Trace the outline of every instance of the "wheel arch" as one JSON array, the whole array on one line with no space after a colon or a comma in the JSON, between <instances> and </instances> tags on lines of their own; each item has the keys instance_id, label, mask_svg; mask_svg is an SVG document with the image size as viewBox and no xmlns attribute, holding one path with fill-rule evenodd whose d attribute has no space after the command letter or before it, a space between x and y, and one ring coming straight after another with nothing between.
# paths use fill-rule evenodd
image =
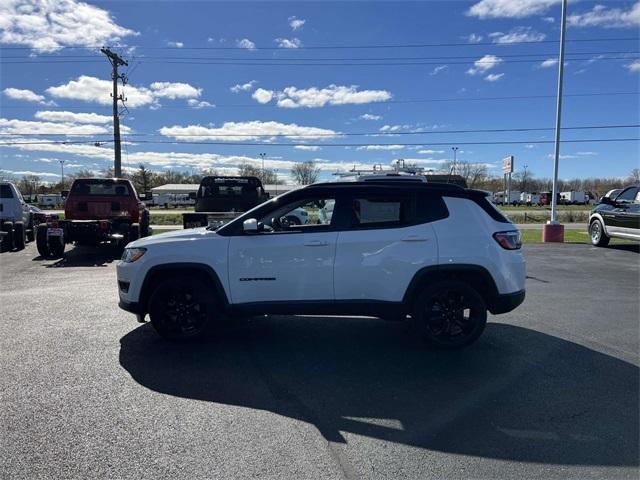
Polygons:
<instances>
[{"instance_id":1,"label":"wheel arch","mask_svg":"<svg viewBox=\"0 0 640 480\"><path fill-rule=\"evenodd\" d=\"M602 216L599 212L594 212L596 213L592 213L589 219L588 224L589 229L591 225L595 220L599 220L603 228L604 233L608 236L610 236L608 231L607 228L606 222L605 222L603 217Z\"/></svg>"},{"instance_id":2,"label":"wheel arch","mask_svg":"<svg viewBox=\"0 0 640 480\"><path fill-rule=\"evenodd\" d=\"M403 303L408 306L412 305L414 301L423 289L430 283L445 280L456 280L465 282L475 289L484 299L489 311L493 311L499 296L499 291L493 278L487 269L479 265L467 264L460 264L456 265L441 265L425 267L420 270L415 274L408 287L403 299Z\"/></svg>"},{"instance_id":3,"label":"wheel arch","mask_svg":"<svg viewBox=\"0 0 640 480\"><path fill-rule=\"evenodd\" d=\"M210 266L206 264L191 262L179 262L153 266L146 274L140 290L138 305L144 315L148 312L148 303L155 287L158 283L166 278L177 275L192 275L201 279L206 283L213 287L213 291L222 304L225 310L228 310L229 303L227 295L216 271Z\"/></svg>"}]
</instances>

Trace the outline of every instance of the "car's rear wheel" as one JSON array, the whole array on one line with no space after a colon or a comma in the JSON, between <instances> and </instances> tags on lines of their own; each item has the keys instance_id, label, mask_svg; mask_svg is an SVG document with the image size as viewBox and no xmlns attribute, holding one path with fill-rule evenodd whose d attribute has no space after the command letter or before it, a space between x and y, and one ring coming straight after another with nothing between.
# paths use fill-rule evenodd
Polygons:
<instances>
[{"instance_id":1,"label":"car's rear wheel","mask_svg":"<svg viewBox=\"0 0 640 480\"><path fill-rule=\"evenodd\" d=\"M452 280L446 280L428 287L420 294L414 305L412 316L414 327L419 335L431 346L444 349L455 349L464 347L474 342L483 332L486 324L487 316L487 309L483 297L473 288L464 282Z\"/></svg>"},{"instance_id":2,"label":"car's rear wheel","mask_svg":"<svg viewBox=\"0 0 640 480\"><path fill-rule=\"evenodd\" d=\"M594 219L591 223L589 227L589 231L591 243L595 246L603 247L609 245L610 237L606 235L602 222L598 219Z\"/></svg>"},{"instance_id":3,"label":"car's rear wheel","mask_svg":"<svg viewBox=\"0 0 640 480\"><path fill-rule=\"evenodd\" d=\"M26 240L26 235L24 226L23 222L14 222L14 245L17 250L22 250L25 248Z\"/></svg>"},{"instance_id":4,"label":"car's rear wheel","mask_svg":"<svg viewBox=\"0 0 640 480\"><path fill-rule=\"evenodd\" d=\"M211 288L199 279L185 276L178 276L161 281L155 288L149 300L149 314L152 325L163 338L176 341L189 341L204 337L220 317L217 305Z\"/></svg>"}]
</instances>

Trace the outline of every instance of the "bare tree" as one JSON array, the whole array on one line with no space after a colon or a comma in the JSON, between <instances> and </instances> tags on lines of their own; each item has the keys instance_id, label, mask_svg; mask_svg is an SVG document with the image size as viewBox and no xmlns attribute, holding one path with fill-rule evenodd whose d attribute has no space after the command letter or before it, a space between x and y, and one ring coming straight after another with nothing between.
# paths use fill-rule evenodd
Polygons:
<instances>
[{"instance_id":1,"label":"bare tree","mask_svg":"<svg viewBox=\"0 0 640 480\"><path fill-rule=\"evenodd\" d=\"M264 171L260 168L249 163L243 163L238 166L238 176L251 176L258 177L263 184L280 184L283 182L277 178L276 172L272 169L264 169Z\"/></svg>"},{"instance_id":2,"label":"bare tree","mask_svg":"<svg viewBox=\"0 0 640 480\"><path fill-rule=\"evenodd\" d=\"M298 184L305 185L311 184L316 182L321 170L314 161L306 161L304 162L295 164L291 170L291 173L294 179Z\"/></svg>"},{"instance_id":3,"label":"bare tree","mask_svg":"<svg viewBox=\"0 0 640 480\"><path fill-rule=\"evenodd\" d=\"M635 183L636 184L640 183L640 168L633 168L630 173L630 177L631 183Z\"/></svg>"}]
</instances>

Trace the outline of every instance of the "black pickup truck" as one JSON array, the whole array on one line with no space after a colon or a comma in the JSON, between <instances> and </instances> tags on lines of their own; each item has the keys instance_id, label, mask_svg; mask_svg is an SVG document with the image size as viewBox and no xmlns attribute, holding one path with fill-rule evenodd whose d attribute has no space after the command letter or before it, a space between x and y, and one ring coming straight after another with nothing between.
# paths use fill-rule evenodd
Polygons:
<instances>
[{"instance_id":1,"label":"black pickup truck","mask_svg":"<svg viewBox=\"0 0 640 480\"><path fill-rule=\"evenodd\" d=\"M183 213L183 225L184 229L207 226L210 222L232 218L237 214L248 210L270 198L265 191L260 180L256 177L228 176L210 176L203 178L197 192L193 194L195 201L195 212Z\"/></svg>"}]
</instances>

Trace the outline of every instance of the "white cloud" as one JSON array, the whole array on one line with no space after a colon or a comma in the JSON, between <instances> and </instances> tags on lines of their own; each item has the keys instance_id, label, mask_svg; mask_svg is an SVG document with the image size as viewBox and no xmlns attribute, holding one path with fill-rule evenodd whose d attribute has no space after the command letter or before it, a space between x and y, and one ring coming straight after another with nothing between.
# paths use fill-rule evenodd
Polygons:
<instances>
[{"instance_id":1,"label":"white cloud","mask_svg":"<svg viewBox=\"0 0 640 480\"><path fill-rule=\"evenodd\" d=\"M561 0L482 0L469 8L467 15L477 17L481 19L496 18L521 18L544 13L553 5L560 3Z\"/></svg>"},{"instance_id":2,"label":"white cloud","mask_svg":"<svg viewBox=\"0 0 640 480\"><path fill-rule=\"evenodd\" d=\"M355 150L377 151L383 151L398 150L406 148L402 145L367 145L365 146L360 146Z\"/></svg>"},{"instance_id":3,"label":"white cloud","mask_svg":"<svg viewBox=\"0 0 640 480\"><path fill-rule=\"evenodd\" d=\"M548 59L543 61L539 66L541 68L549 68L557 65L558 63L558 59L556 58L550 58Z\"/></svg>"},{"instance_id":4,"label":"white cloud","mask_svg":"<svg viewBox=\"0 0 640 480\"><path fill-rule=\"evenodd\" d=\"M80 113L65 111L39 111L35 113L35 119L53 122L78 123L85 124L103 124L112 122L112 116L105 115L101 115L94 113Z\"/></svg>"},{"instance_id":5,"label":"white cloud","mask_svg":"<svg viewBox=\"0 0 640 480\"><path fill-rule=\"evenodd\" d=\"M293 31L294 31L302 29L307 20L303 19L300 19L295 16L292 16L288 18L290 27L291 27Z\"/></svg>"},{"instance_id":6,"label":"white cloud","mask_svg":"<svg viewBox=\"0 0 640 480\"><path fill-rule=\"evenodd\" d=\"M290 49L296 49L301 47L302 46L302 42L297 38L285 39L287 38L278 38L274 40L278 45L279 48Z\"/></svg>"},{"instance_id":7,"label":"white cloud","mask_svg":"<svg viewBox=\"0 0 640 480\"><path fill-rule=\"evenodd\" d=\"M446 153L442 150L434 150L428 149L426 150L418 150L417 153L420 154L427 154L431 155L436 154L441 154Z\"/></svg>"},{"instance_id":8,"label":"white cloud","mask_svg":"<svg viewBox=\"0 0 640 480\"><path fill-rule=\"evenodd\" d=\"M257 88L252 95L252 96L258 103L263 104L269 103L272 99L274 95L273 91L260 88Z\"/></svg>"},{"instance_id":9,"label":"white cloud","mask_svg":"<svg viewBox=\"0 0 640 480\"><path fill-rule=\"evenodd\" d=\"M4 170L3 168L2 172L11 175L22 176L26 176L49 177L60 177L60 174L56 173L48 172L26 171L26 170L21 171L9 170Z\"/></svg>"},{"instance_id":10,"label":"white cloud","mask_svg":"<svg viewBox=\"0 0 640 480\"><path fill-rule=\"evenodd\" d=\"M438 66L433 69L430 73L431 76L434 76L443 71L445 71L449 68L448 67L447 65L441 65L443 66Z\"/></svg>"},{"instance_id":11,"label":"white cloud","mask_svg":"<svg viewBox=\"0 0 640 480\"><path fill-rule=\"evenodd\" d=\"M625 66L629 71L634 72L640 72L640 60L635 60L629 64L625 65Z\"/></svg>"},{"instance_id":12,"label":"white cloud","mask_svg":"<svg viewBox=\"0 0 640 480\"><path fill-rule=\"evenodd\" d=\"M470 75L483 74L489 70L494 68L504 61L503 59L494 55L486 55L474 62L474 67L468 69L466 73Z\"/></svg>"},{"instance_id":13,"label":"white cloud","mask_svg":"<svg viewBox=\"0 0 640 480\"><path fill-rule=\"evenodd\" d=\"M54 87L50 87L45 91L56 98L61 98L79 100L107 105L111 105L112 82L93 77L82 75L76 80L72 80L65 84ZM124 90L128 105L135 107L154 103L155 99L152 91L143 87L139 88L128 84Z\"/></svg>"},{"instance_id":14,"label":"white cloud","mask_svg":"<svg viewBox=\"0 0 640 480\"><path fill-rule=\"evenodd\" d=\"M532 144L529 144L525 145L525 148L529 149L533 149L536 148L536 145Z\"/></svg>"},{"instance_id":15,"label":"white cloud","mask_svg":"<svg viewBox=\"0 0 640 480\"><path fill-rule=\"evenodd\" d=\"M153 96L158 97L162 97L171 99L182 98L195 98L200 96L203 89L194 87L186 83L174 82L154 82L149 86L153 92Z\"/></svg>"},{"instance_id":16,"label":"white cloud","mask_svg":"<svg viewBox=\"0 0 640 480\"><path fill-rule=\"evenodd\" d=\"M382 132L394 132L400 130L402 127L402 125L385 125L378 129Z\"/></svg>"},{"instance_id":17,"label":"white cloud","mask_svg":"<svg viewBox=\"0 0 640 480\"><path fill-rule=\"evenodd\" d=\"M495 82L501 79L504 75L504 73L499 73L501 74L491 74L487 75L484 79L487 81L491 82Z\"/></svg>"},{"instance_id":18,"label":"white cloud","mask_svg":"<svg viewBox=\"0 0 640 480\"><path fill-rule=\"evenodd\" d=\"M206 108L214 108L215 104L210 103L206 101L201 101L192 98L192 99L187 100L187 104L193 108L197 109Z\"/></svg>"},{"instance_id":19,"label":"white cloud","mask_svg":"<svg viewBox=\"0 0 640 480\"><path fill-rule=\"evenodd\" d=\"M126 99L126 104L132 107L145 106L143 105L159 106L157 102L158 98L166 98L170 99L199 97L203 89L194 87L186 83L172 82L153 82L149 87L138 87L128 84L121 89ZM111 105L112 82L94 77L82 75L76 79L55 87L50 87L45 91L53 97L91 102L107 105Z\"/></svg>"},{"instance_id":20,"label":"white cloud","mask_svg":"<svg viewBox=\"0 0 640 480\"><path fill-rule=\"evenodd\" d=\"M548 16L550 17L543 17L542 20L547 23L554 23L556 18Z\"/></svg>"},{"instance_id":21,"label":"white cloud","mask_svg":"<svg viewBox=\"0 0 640 480\"><path fill-rule=\"evenodd\" d=\"M595 5L591 11L580 13L575 13L567 16L567 24L576 27L593 27L616 28L631 28L640 26L640 1L638 1L628 10L617 8L608 8L604 5Z\"/></svg>"},{"instance_id":22,"label":"white cloud","mask_svg":"<svg viewBox=\"0 0 640 480\"><path fill-rule=\"evenodd\" d=\"M470 35L461 38L468 40L467 41L472 44L479 43L483 40L483 36L481 35L476 35L475 33L471 33Z\"/></svg>"},{"instance_id":23,"label":"white cloud","mask_svg":"<svg viewBox=\"0 0 640 480\"><path fill-rule=\"evenodd\" d=\"M167 46L175 48L181 48L185 45L184 44L183 42L169 41L168 43L167 41Z\"/></svg>"},{"instance_id":24,"label":"white cloud","mask_svg":"<svg viewBox=\"0 0 640 480\"><path fill-rule=\"evenodd\" d=\"M6 88L2 91L6 96L12 99L25 101L34 102L46 104L45 97L27 89Z\"/></svg>"},{"instance_id":25,"label":"white cloud","mask_svg":"<svg viewBox=\"0 0 640 480\"><path fill-rule=\"evenodd\" d=\"M515 27L507 33L499 32L495 32L488 34L492 39L493 43L502 44L508 44L522 42L533 42L545 40L546 36L544 33L538 32L530 27Z\"/></svg>"},{"instance_id":26,"label":"white cloud","mask_svg":"<svg viewBox=\"0 0 640 480\"><path fill-rule=\"evenodd\" d=\"M197 141L208 140L229 141L264 140L272 136L281 136L302 139L310 139L333 138L339 134L335 131L321 128L300 126L294 123L290 124L285 124L273 121L251 121L247 122L226 122L220 127L215 128L198 125L164 127L159 130L162 135L186 141Z\"/></svg>"},{"instance_id":27,"label":"white cloud","mask_svg":"<svg viewBox=\"0 0 640 480\"><path fill-rule=\"evenodd\" d=\"M257 49L255 43L250 40L246 38L236 41L236 45L240 48L246 49L249 50L253 50Z\"/></svg>"},{"instance_id":28,"label":"white cloud","mask_svg":"<svg viewBox=\"0 0 640 480\"><path fill-rule=\"evenodd\" d=\"M369 114L370 113L366 113L359 116L359 119L366 120L376 121L377 120L381 120L383 117L379 115Z\"/></svg>"},{"instance_id":29,"label":"white cloud","mask_svg":"<svg viewBox=\"0 0 640 480\"><path fill-rule=\"evenodd\" d=\"M230 86L230 91L234 93L238 93L242 91L248 91L252 89L254 85L258 83L256 80L252 80L248 82L243 84L237 84L231 87Z\"/></svg>"},{"instance_id":30,"label":"white cloud","mask_svg":"<svg viewBox=\"0 0 640 480\"><path fill-rule=\"evenodd\" d=\"M90 46L112 44L127 36L138 35L134 31L120 26L115 23L109 12L96 6L74 0L34 0L29 2L11 1L3 1L0 5L0 43L26 45L39 52L50 52L58 50L64 46Z\"/></svg>"},{"instance_id":31,"label":"white cloud","mask_svg":"<svg viewBox=\"0 0 640 480\"><path fill-rule=\"evenodd\" d=\"M385 90L363 90L359 91L357 85L347 86L340 86L332 84L325 88L320 89L315 87L304 89L299 89L295 87L287 87L281 92L277 93L278 101L277 106L284 108L318 108L327 105L363 104L386 101L392 97L391 93Z\"/></svg>"},{"instance_id":32,"label":"white cloud","mask_svg":"<svg viewBox=\"0 0 640 480\"><path fill-rule=\"evenodd\" d=\"M20 135L25 134L33 135L34 134L42 134L40 135L54 134L92 135L110 133L109 129L103 126L89 124L79 125L68 123L57 123L49 122L29 121L13 119L0 118L0 132L4 134Z\"/></svg>"},{"instance_id":33,"label":"white cloud","mask_svg":"<svg viewBox=\"0 0 640 480\"><path fill-rule=\"evenodd\" d=\"M321 149L321 147L317 146L299 145L297 145L293 148L295 149L305 151L317 151Z\"/></svg>"}]
</instances>

